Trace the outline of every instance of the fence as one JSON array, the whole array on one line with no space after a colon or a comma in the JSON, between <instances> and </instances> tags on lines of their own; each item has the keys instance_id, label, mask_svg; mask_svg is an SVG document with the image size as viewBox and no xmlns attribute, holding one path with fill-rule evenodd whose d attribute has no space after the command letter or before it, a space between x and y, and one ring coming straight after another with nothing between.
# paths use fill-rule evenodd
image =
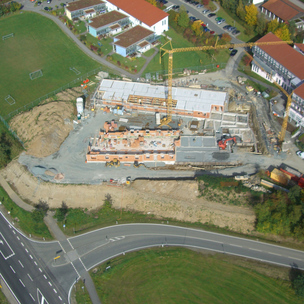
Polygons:
<instances>
[{"instance_id":1,"label":"fence","mask_svg":"<svg viewBox=\"0 0 304 304\"><path fill-rule=\"evenodd\" d=\"M3 117L0 115L0 119L6 127L10 132L22 145L24 148L24 144L23 142L17 135L10 127Z\"/></svg>"},{"instance_id":2,"label":"fence","mask_svg":"<svg viewBox=\"0 0 304 304\"><path fill-rule=\"evenodd\" d=\"M4 117L6 121L10 119L14 116L24 111L26 111L36 106L41 102L57 94L62 91L73 87L77 83L82 81L92 75L97 73L102 70L104 70L100 67L87 73L79 77L65 85L41 97L17 109L11 112Z\"/></svg>"}]
</instances>

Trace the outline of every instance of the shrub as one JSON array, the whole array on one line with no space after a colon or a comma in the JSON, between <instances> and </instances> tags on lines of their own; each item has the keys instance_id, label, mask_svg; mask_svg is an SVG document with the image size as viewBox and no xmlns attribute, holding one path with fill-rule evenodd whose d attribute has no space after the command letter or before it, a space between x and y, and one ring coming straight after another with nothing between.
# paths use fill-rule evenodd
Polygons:
<instances>
[{"instance_id":1,"label":"shrub","mask_svg":"<svg viewBox=\"0 0 304 304\"><path fill-rule=\"evenodd\" d=\"M121 63L118 59L117 64L119 66L121 66Z\"/></svg>"}]
</instances>

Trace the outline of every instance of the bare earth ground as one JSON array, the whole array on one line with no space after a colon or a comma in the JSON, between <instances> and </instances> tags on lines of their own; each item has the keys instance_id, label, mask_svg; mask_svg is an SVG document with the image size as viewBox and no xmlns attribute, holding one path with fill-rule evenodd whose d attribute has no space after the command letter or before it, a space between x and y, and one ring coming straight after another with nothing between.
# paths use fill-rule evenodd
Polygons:
<instances>
[{"instance_id":1,"label":"bare earth ground","mask_svg":"<svg viewBox=\"0 0 304 304\"><path fill-rule=\"evenodd\" d=\"M217 203L205 201L204 198L197 198L198 192L198 185L196 181L135 181L129 186L118 187L110 185L66 185L56 184L39 181L33 176L22 166L16 161L14 161L1 172L5 178L16 190L23 199L30 201L34 203L38 203L40 199L48 202L51 208L60 207L63 200L70 207L78 207L92 209L98 208L102 205L106 194L111 194L113 201L113 207L118 208L122 207L131 210L136 210L141 212L154 214L160 217L168 217L180 220L194 222L210 223L222 227L226 227L235 231L248 233L254 229L255 216L253 211L249 208L224 205Z\"/></svg>"},{"instance_id":2,"label":"bare earth ground","mask_svg":"<svg viewBox=\"0 0 304 304\"><path fill-rule=\"evenodd\" d=\"M227 228L235 231L248 233L254 229L255 216L253 210L247 207L240 207L211 202L197 197L199 194L197 181L135 181L129 186L118 187L107 185L65 185L43 182L30 174L18 161L14 161L0 172L15 189L23 199L37 204L40 199L47 201L51 208L60 207L63 200L70 207L78 207L92 209L98 208L102 205L106 194L111 194L114 208L124 208L153 214L160 217L167 217L185 221L208 223ZM72 122L74 111L73 105L70 101L80 94L72 90L57 95L57 101L36 107L30 111L17 116L11 121L11 126L25 142L28 154L38 157L44 157L57 151L72 129Z\"/></svg>"},{"instance_id":3,"label":"bare earth ground","mask_svg":"<svg viewBox=\"0 0 304 304\"><path fill-rule=\"evenodd\" d=\"M36 157L44 157L52 154L58 150L61 144L65 139L73 128L72 119L74 111L74 107L71 101L80 95L81 89L76 88L72 90L67 90L56 95L56 102L52 102L36 107L29 111L15 116L9 124L12 128L23 141L27 150L27 153Z\"/></svg>"}]
</instances>

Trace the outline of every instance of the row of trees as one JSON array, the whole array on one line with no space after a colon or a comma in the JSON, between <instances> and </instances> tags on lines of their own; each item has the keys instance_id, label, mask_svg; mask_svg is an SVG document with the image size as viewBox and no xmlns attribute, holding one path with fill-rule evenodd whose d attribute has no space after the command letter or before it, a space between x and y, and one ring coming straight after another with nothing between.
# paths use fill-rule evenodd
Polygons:
<instances>
[{"instance_id":1,"label":"row of trees","mask_svg":"<svg viewBox=\"0 0 304 304\"><path fill-rule=\"evenodd\" d=\"M279 23L276 19L268 22L263 14L259 13L257 8L254 4L250 4L250 1L244 0L220 0L221 7L227 11L237 20L245 26L247 34L252 34L253 31L255 31L261 36L265 35L266 33L271 32L281 39L285 41L289 40L295 36L296 29L295 25L292 21L288 25L285 23Z\"/></svg>"},{"instance_id":2,"label":"row of trees","mask_svg":"<svg viewBox=\"0 0 304 304\"><path fill-rule=\"evenodd\" d=\"M0 17L5 15L11 13L15 12L21 9L22 5L19 3L12 1L13 2L6 3L4 4L0 2Z\"/></svg>"}]
</instances>

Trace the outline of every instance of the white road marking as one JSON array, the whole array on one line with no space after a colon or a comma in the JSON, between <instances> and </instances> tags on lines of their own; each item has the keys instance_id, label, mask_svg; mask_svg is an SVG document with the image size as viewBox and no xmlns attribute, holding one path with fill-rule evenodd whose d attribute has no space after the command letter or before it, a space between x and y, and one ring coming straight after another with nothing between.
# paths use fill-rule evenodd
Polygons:
<instances>
[{"instance_id":1,"label":"white road marking","mask_svg":"<svg viewBox=\"0 0 304 304\"><path fill-rule=\"evenodd\" d=\"M53 290L57 295L57 293L56 289L53 289Z\"/></svg>"},{"instance_id":2,"label":"white road marking","mask_svg":"<svg viewBox=\"0 0 304 304\"><path fill-rule=\"evenodd\" d=\"M228 245L236 247L238 247L242 248L244 246L232 244L228 244Z\"/></svg>"},{"instance_id":3,"label":"white road marking","mask_svg":"<svg viewBox=\"0 0 304 304\"><path fill-rule=\"evenodd\" d=\"M19 279L20 282L23 286L24 288L25 286L21 279Z\"/></svg>"},{"instance_id":4,"label":"white road marking","mask_svg":"<svg viewBox=\"0 0 304 304\"><path fill-rule=\"evenodd\" d=\"M15 273L16 273L12 266L10 266L10 267L14 274Z\"/></svg>"},{"instance_id":5,"label":"white road marking","mask_svg":"<svg viewBox=\"0 0 304 304\"><path fill-rule=\"evenodd\" d=\"M21 241L21 244L24 248L24 245Z\"/></svg>"},{"instance_id":6,"label":"white road marking","mask_svg":"<svg viewBox=\"0 0 304 304\"><path fill-rule=\"evenodd\" d=\"M37 266L38 265L36 261L34 261L34 264Z\"/></svg>"},{"instance_id":7,"label":"white road marking","mask_svg":"<svg viewBox=\"0 0 304 304\"><path fill-rule=\"evenodd\" d=\"M251 250L262 252L262 250L255 249L253 248L248 248Z\"/></svg>"},{"instance_id":8,"label":"white road marking","mask_svg":"<svg viewBox=\"0 0 304 304\"><path fill-rule=\"evenodd\" d=\"M11 224L10 226L9 224L9 228L12 228Z\"/></svg>"},{"instance_id":9,"label":"white road marking","mask_svg":"<svg viewBox=\"0 0 304 304\"><path fill-rule=\"evenodd\" d=\"M48 284L51 286L52 286L51 282L49 280Z\"/></svg>"},{"instance_id":10,"label":"white road marking","mask_svg":"<svg viewBox=\"0 0 304 304\"><path fill-rule=\"evenodd\" d=\"M29 252L28 249L25 248L25 251L28 253Z\"/></svg>"},{"instance_id":11,"label":"white road marking","mask_svg":"<svg viewBox=\"0 0 304 304\"><path fill-rule=\"evenodd\" d=\"M17 239L20 240L20 239L17 235Z\"/></svg>"},{"instance_id":12,"label":"white road marking","mask_svg":"<svg viewBox=\"0 0 304 304\"><path fill-rule=\"evenodd\" d=\"M45 275L42 276L46 279L47 279L47 276Z\"/></svg>"},{"instance_id":13,"label":"white road marking","mask_svg":"<svg viewBox=\"0 0 304 304\"><path fill-rule=\"evenodd\" d=\"M58 297L62 302L62 299L59 295Z\"/></svg>"},{"instance_id":14,"label":"white road marking","mask_svg":"<svg viewBox=\"0 0 304 304\"><path fill-rule=\"evenodd\" d=\"M42 272L41 268L39 268L39 271Z\"/></svg>"},{"instance_id":15,"label":"white road marking","mask_svg":"<svg viewBox=\"0 0 304 304\"><path fill-rule=\"evenodd\" d=\"M29 294L35 303L35 299L31 294L30 292Z\"/></svg>"},{"instance_id":16,"label":"white road marking","mask_svg":"<svg viewBox=\"0 0 304 304\"><path fill-rule=\"evenodd\" d=\"M3 281L3 283L4 281L6 286L7 286L11 293L14 297L18 304L21 304L19 300L14 293L11 288L3 277L1 273L0 272L0 276Z\"/></svg>"},{"instance_id":17,"label":"white road marking","mask_svg":"<svg viewBox=\"0 0 304 304\"><path fill-rule=\"evenodd\" d=\"M6 260L8 259L14 255L15 255L14 251L12 249L9 244L4 237L0 231L1 238L0 243L2 245L4 245L0 247L0 252L4 259ZM11 253L9 255L5 255L5 251L8 251L9 249ZM4 253L1 251L4 250Z\"/></svg>"},{"instance_id":18,"label":"white road marking","mask_svg":"<svg viewBox=\"0 0 304 304\"><path fill-rule=\"evenodd\" d=\"M33 281L33 280L29 274L27 274L31 281Z\"/></svg>"},{"instance_id":19,"label":"white road marking","mask_svg":"<svg viewBox=\"0 0 304 304\"><path fill-rule=\"evenodd\" d=\"M24 267L20 260L18 260L19 263L22 267L23 269Z\"/></svg>"},{"instance_id":20,"label":"white road marking","mask_svg":"<svg viewBox=\"0 0 304 304\"><path fill-rule=\"evenodd\" d=\"M13 229L13 233L16 234L16 233Z\"/></svg>"},{"instance_id":21,"label":"white road marking","mask_svg":"<svg viewBox=\"0 0 304 304\"><path fill-rule=\"evenodd\" d=\"M32 255L29 255L31 259L33 259Z\"/></svg>"},{"instance_id":22,"label":"white road marking","mask_svg":"<svg viewBox=\"0 0 304 304\"><path fill-rule=\"evenodd\" d=\"M303 261L302 260L302 259L292 257L288 257L295 260Z\"/></svg>"},{"instance_id":23,"label":"white road marking","mask_svg":"<svg viewBox=\"0 0 304 304\"><path fill-rule=\"evenodd\" d=\"M278 256L283 256L280 254L272 253L268 252L270 254Z\"/></svg>"}]
</instances>

